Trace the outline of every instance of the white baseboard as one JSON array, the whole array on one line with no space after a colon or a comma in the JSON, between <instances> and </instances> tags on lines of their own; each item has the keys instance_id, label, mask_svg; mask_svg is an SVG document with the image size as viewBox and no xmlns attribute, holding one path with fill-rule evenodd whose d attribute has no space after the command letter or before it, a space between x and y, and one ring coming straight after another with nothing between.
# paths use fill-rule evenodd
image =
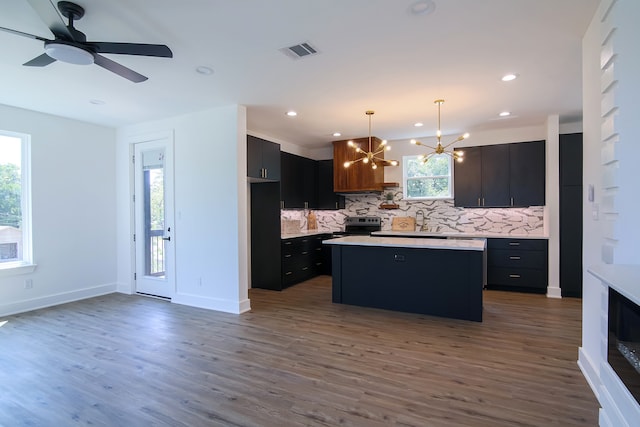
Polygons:
<instances>
[{"instance_id":1,"label":"white baseboard","mask_svg":"<svg viewBox=\"0 0 640 427\"><path fill-rule=\"evenodd\" d=\"M125 294L130 295L134 294L131 284L127 283L117 282L116 292Z\"/></svg>"},{"instance_id":2,"label":"white baseboard","mask_svg":"<svg viewBox=\"0 0 640 427\"><path fill-rule=\"evenodd\" d=\"M549 298L562 298L561 292L561 288L557 287L548 287L546 296Z\"/></svg>"},{"instance_id":3,"label":"white baseboard","mask_svg":"<svg viewBox=\"0 0 640 427\"><path fill-rule=\"evenodd\" d=\"M602 385L598 373L596 366L593 363L590 357L585 353L583 348L579 346L578 360L577 364L582 372L596 398L600 401L599 393Z\"/></svg>"},{"instance_id":4,"label":"white baseboard","mask_svg":"<svg viewBox=\"0 0 640 427\"><path fill-rule=\"evenodd\" d=\"M114 283L110 284L100 285L94 287L81 289L68 292L44 296L31 299L18 301L7 304L0 304L0 316L6 316L25 312L48 307L71 302L103 295L116 292L117 285Z\"/></svg>"},{"instance_id":5,"label":"white baseboard","mask_svg":"<svg viewBox=\"0 0 640 427\"><path fill-rule=\"evenodd\" d=\"M235 314L240 314L250 310L250 300L248 299L240 301L226 300L222 299L210 298L197 295L181 294L175 294L171 299L172 303L176 303L189 306L208 309L218 311Z\"/></svg>"}]
</instances>

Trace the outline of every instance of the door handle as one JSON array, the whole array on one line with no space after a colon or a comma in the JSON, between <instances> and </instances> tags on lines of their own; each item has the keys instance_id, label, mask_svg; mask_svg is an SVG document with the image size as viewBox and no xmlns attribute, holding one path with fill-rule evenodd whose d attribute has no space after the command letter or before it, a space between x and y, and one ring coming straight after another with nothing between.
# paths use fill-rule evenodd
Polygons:
<instances>
[{"instance_id":1,"label":"door handle","mask_svg":"<svg viewBox=\"0 0 640 427\"><path fill-rule=\"evenodd\" d=\"M166 241L170 241L171 239L171 237L169 236L164 237L163 235L162 240ZM169 233L171 231L171 227L168 227L167 229L167 233Z\"/></svg>"}]
</instances>

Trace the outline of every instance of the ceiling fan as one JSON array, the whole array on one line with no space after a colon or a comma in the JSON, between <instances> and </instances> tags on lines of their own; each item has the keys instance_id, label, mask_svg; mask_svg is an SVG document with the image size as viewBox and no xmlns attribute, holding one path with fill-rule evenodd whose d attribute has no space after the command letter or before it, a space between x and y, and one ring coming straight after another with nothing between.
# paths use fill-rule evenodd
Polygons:
<instances>
[{"instance_id":1,"label":"ceiling fan","mask_svg":"<svg viewBox=\"0 0 640 427\"><path fill-rule=\"evenodd\" d=\"M68 18L68 25L63 21L51 0L27 0L31 6L38 14L48 27L55 37L51 40L8 28L0 27L0 30L21 36L36 39L44 42L45 53L23 64L24 66L43 67L58 60L64 62L83 65L94 64L136 83L143 82L149 78L101 55L102 54L119 54L171 58L173 55L171 50L165 45L130 43L98 42L87 41L85 34L74 28L74 21L83 17L85 12L83 7L68 1L61 1L57 2L57 8L64 17Z\"/></svg>"}]
</instances>

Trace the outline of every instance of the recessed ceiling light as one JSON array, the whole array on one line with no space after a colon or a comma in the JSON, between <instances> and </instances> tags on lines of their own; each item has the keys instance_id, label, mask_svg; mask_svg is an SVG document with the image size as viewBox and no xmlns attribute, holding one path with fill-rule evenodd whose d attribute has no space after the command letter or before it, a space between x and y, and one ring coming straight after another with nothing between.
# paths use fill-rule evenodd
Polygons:
<instances>
[{"instance_id":1,"label":"recessed ceiling light","mask_svg":"<svg viewBox=\"0 0 640 427\"><path fill-rule=\"evenodd\" d=\"M511 81L514 80L519 76L516 74L506 74L500 79L505 82Z\"/></svg>"},{"instance_id":2,"label":"recessed ceiling light","mask_svg":"<svg viewBox=\"0 0 640 427\"><path fill-rule=\"evenodd\" d=\"M508 111L504 111L498 114L500 115L498 116L502 117L506 117L511 115L512 114Z\"/></svg>"},{"instance_id":3,"label":"recessed ceiling light","mask_svg":"<svg viewBox=\"0 0 640 427\"><path fill-rule=\"evenodd\" d=\"M422 127L423 125L423 123L419 122L418 122L414 124L414 127Z\"/></svg>"},{"instance_id":4,"label":"recessed ceiling light","mask_svg":"<svg viewBox=\"0 0 640 427\"><path fill-rule=\"evenodd\" d=\"M342 134L339 132L334 132L333 135L333 137L340 137Z\"/></svg>"},{"instance_id":5,"label":"recessed ceiling light","mask_svg":"<svg viewBox=\"0 0 640 427\"><path fill-rule=\"evenodd\" d=\"M203 75L210 75L214 73L213 69L207 66L200 66L196 67L196 72Z\"/></svg>"},{"instance_id":6,"label":"recessed ceiling light","mask_svg":"<svg viewBox=\"0 0 640 427\"><path fill-rule=\"evenodd\" d=\"M410 13L414 15L427 15L432 13L435 9L435 3L431 0L418 0L411 5L409 9Z\"/></svg>"},{"instance_id":7,"label":"recessed ceiling light","mask_svg":"<svg viewBox=\"0 0 640 427\"><path fill-rule=\"evenodd\" d=\"M297 112L293 111L290 111L286 112L286 115L290 117L294 117L297 116Z\"/></svg>"}]
</instances>

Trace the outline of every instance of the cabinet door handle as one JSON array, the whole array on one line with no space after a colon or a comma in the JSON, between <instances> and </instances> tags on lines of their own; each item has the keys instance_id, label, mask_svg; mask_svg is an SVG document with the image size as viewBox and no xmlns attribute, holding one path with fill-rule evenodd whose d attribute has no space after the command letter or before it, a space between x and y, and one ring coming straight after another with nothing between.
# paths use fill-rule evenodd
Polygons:
<instances>
[{"instance_id":1,"label":"cabinet door handle","mask_svg":"<svg viewBox=\"0 0 640 427\"><path fill-rule=\"evenodd\" d=\"M307 251L304 251L300 254L305 255L309 254L308 253Z\"/></svg>"},{"instance_id":2,"label":"cabinet door handle","mask_svg":"<svg viewBox=\"0 0 640 427\"><path fill-rule=\"evenodd\" d=\"M483 196L482 201L482 206L485 206L485 200Z\"/></svg>"},{"instance_id":3,"label":"cabinet door handle","mask_svg":"<svg viewBox=\"0 0 640 427\"><path fill-rule=\"evenodd\" d=\"M481 199L479 196L477 204L479 206L481 206Z\"/></svg>"},{"instance_id":4,"label":"cabinet door handle","mask_svg":"<svg viewBox=\"0 0 640 427\"><path fill-rule=\"evenodd\" d=\"M514 200L512 196L510 200L511 202L511 206L514 206Z\"/></svg>"},{"instance_id":5,"label":"cabinet door handle","mask_svg":"<svg viewBox=\"0 0 640 427\"><path fill-rule=\"evenodd\" d=\"M509 245L512 246L518 246L521 244L518 242L509 242Z\"/></svg>"},{"instance_id":6,"label":"cabinet door handle","mask_svg":"<svg viewBox=\"0 0 640 427\"><path fill-rule=\"evenodd\" d=\"M519 256L510 256L509 259L514 260L519 260L522 258Z\"/></svg>"},{"instance_id":7,"label":"cabinet door handle","mask_svg":"<svg viewBox=\"0 0 640 427\"><path fill-rule=\"evenodd\" d=\"M284 243L286 245L290 245L293 243L289 241Z\"/></svg>"},{"instance_id":8,"label":"cabinet door handle","mask_svg":"<svg viewBox=\"0 0 640 427\"><path fill-rule=\"evenodd\" d=\"M293 255L290 254L287 254L286 253L285 258L289 258Z\"/></svg>"},{"instance_id":9,"label":"cabinet door handle","mask_svg":"<svg viewBox=\"0 0 640 427\"><path fill-rule=\"evenodd\" d=\"M304 271L308 270L308 267L303 267L302 270Z\"/></svg>"},{"instance_id":10,"label":"cabinet door handle","mask_svg":"<svg viewBox=\"0 0 640 427\"><path fill-rule=\"evenodd\" d=\"M335 207L337 210L338 208L338 203L336 200Z\"/></svg>"},{"instance_id":11,"label":"cabinet door handle","mask_svg":"<svg viewBox=\"0 0 640 427\"><path fill-rule=\"evenodd\" d=\"M512 278L519 278L522 277L518 274L510 274L509 277Z\"/></svg>"}]
</instances>

